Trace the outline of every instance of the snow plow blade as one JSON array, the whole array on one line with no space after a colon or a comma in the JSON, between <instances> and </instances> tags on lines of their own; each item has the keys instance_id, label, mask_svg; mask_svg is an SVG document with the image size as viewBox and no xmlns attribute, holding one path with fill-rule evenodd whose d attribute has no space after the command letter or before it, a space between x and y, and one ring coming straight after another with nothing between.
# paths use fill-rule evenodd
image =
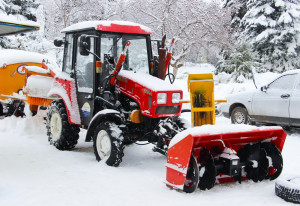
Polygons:
<instances>
[{"instance_id":1,"label":"snow plow blade","mask_svg":"<svg viewBox=\"0 0 300 206\"><path fill-rule=\"evenodd\" d=\"M281 152L287 135L281 127L258 127L246 125L226 125L226 128L213 125L204 125L200 127L191 128L177 134L170 143L167 156L167 163L166 186L187 192L192 192L197 188L191 188L191 182L194 182L199 188L203 190L212 188L216 184L235 181L239 181L247 179L251 179L255 182L265 179L275 179L280 175L282 168L282 159ZM190 164L194 156L197 162L196 167ZM194 177L196 174L197 178Z\"/></svg>"}]
</instances>

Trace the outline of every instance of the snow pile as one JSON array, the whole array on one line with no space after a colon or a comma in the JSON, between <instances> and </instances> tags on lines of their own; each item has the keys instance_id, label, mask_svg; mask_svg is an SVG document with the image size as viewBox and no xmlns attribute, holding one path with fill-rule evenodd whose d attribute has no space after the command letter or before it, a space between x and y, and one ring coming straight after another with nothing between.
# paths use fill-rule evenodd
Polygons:
<instances>
[{"instance_id":1,"label":"snow pile","mask_svg":"<svg viewBox=\"0 0 300 206\"><path fill-rule=\"evenodd\" d=\"M216 125L202 125L204 126L190 128L179 133L172 139L169 145L169 148L173 146L189 135L195 136L206 135L222 134L243 132L260 130L260 131L264 130L273 129L281 129L281 127L275 126L269 127L259 127L248 125L242 125L230 124L232 125L224 124L220 124Z\"/></svg>"},{"instance_id":2,"label":"snow pile","mask_svg":"<svg viewBox=\"0 0 300 206\"><path fill-rule=\"evenodd\" d=\"M24 90L24 92L26 92L28 96L32 97L47 98L47 95L51 89L54 79L55 78L43 76L37 75L30 75L32 76L28 77L26 86Z\"/></svg>"},{"instance_id":3,"label":"snow pile","mask_svg":"<svg viewBox=\"0 0 300 206\"><path fill-rule=\"evenodd\" d=\"M45 55L40 54L38 53L25 51L12 49L2 49L4 50L0 50L0 67L2 67L4 65L8 65L13 64L30 62L33 63L39 63L41 64L43 60L50 58Z\"/></svg>"},{"instance_id":4,"label":"snow pile","mask_svg":"<svg viewBox=\"0 0 300 206\"><path fill-rule=\"evenodd\" d=\"M119 72L119 76L127 78L153 91L168 91L181 90L175 86L171 84L156 77L151 76L151 75L139 72L138 72L122 70Z\"/></svg>"},{"instance_id":5,"label":"snow pile","mask_svg":"<svg viewBox=\"0 0 300 206\"><path fill-rule=\"evenodd\" d=\"M21 24L31 26L35 26L39 27L39 24L35 22L26 20L20 20L16 17L12 15L7 15L2 13L2 15L0 12L0 20L1 22L5 22L17 24Z\"/></svg>"},{"instance_id":6,"label":"snow pile","mask_svg":"<svg viewBox=\"0 0 300 206\"><path fill-rule=\"evenodd\" d=\"M35 66L26 66L26 68L28 71L37 72L35 73L49 74L50 72L50 71L41 67Z\"/></svg>"}]
</instances>

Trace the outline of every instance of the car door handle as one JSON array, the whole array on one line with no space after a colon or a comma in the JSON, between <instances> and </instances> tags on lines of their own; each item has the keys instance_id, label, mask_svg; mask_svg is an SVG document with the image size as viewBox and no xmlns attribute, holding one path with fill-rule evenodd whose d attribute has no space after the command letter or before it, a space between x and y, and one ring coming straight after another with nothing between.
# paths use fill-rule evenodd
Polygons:
<instances>
[{"instance_id":1,"label":"car door handle","mask_svg":"<svg viewBox=\"0 0 300 206\"><path fill-rule=\"evenodd\" d=\"M290 97L290 94L283 94L282 93L281 98L284 98L285 99Z\"/></svg>"}]
</instances>

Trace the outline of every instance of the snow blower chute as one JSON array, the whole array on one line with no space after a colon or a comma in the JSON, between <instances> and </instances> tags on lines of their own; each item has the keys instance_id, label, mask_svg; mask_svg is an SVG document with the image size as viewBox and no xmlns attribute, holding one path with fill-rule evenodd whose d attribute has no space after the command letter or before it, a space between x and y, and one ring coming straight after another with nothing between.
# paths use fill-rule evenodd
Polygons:
<instances>
[{"instance_id":1,"label":"snow blower chute","mask_svg":"<svg viewBox=\"0 0 300 206\"><path fill-rule=\"evenodd\" d=\"M241 181L246 179L250 179L256 182L266 179L275 179L281 174L283 163L281 152L285 141L286 135L281 127L258 127L247 125L215 125L214 87L212 74L195 74L188 77L188 87L190 91L191 115L192 128L186 130L177 134L170 142L168 151L166 168L167 166L166 185L175 189L182 190L189 193L194 192L198 186L202 190L210 189L216 184L235 181Z\"/></svg>"}]
</instances>

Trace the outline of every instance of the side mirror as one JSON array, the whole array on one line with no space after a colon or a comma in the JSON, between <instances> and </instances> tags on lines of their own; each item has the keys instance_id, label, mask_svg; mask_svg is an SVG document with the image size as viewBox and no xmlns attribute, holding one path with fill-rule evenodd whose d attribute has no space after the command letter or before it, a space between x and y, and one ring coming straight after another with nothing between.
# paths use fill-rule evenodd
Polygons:
<instances>
[{"instance_id":1,"label":"side mirror","mask_svg":"<svg viewBox=\"0 0 300 206\"><path fill-rule=\"evenodd\" d=\"M267 86L262 86L261 89L262 92L266 92L267 90Z\"/></svg>"},{"instance_id":2,"label":"side mirror","mask_svg":"<svg viewBox=\"0 0 300 206\"><path fill-rule=\"evenodd\" d=\"M84 56L88 56L90 53L91 42L90 37L89 37L86 35L82 35L80 38L79 43L80 45L79 46L80 54Z\"/></svg>"},{"instance_id":3,"label":"side mirror","mask_svg":"<svg viewBox=\"0 0 300 206\"><path fill-rule=\"evenodd\" d=\"M64 44L64 40L62 39L58 39L60 38L54 40L54 44L56 47L60 47Z\"/></svg>"}]
</instances>

